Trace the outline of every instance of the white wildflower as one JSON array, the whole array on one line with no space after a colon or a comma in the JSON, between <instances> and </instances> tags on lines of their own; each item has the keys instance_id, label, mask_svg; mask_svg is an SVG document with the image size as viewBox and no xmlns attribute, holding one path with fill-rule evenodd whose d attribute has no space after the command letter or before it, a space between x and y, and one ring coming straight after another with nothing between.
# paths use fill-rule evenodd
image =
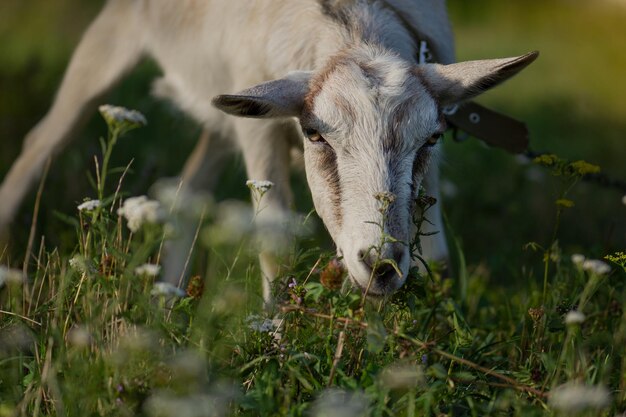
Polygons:
<instances>
[{"instance_id":1,"label":"white wildflower","mask_svg":"<svg viewBox=\"0 0 626 417\"><path fill-rule=\"evenodd\" d=\"M22 271L16 269L8 268L4 266L0 266L0 288L5 285L18 285L23 284L24 280Z\"/></svg>"},{"instance_id":2,"label":"white wildflower","mask_svg":"<svg viewBox=\"0 0 626 417\"><path fill-rule=\"evenodd\" d=\"M555 409L567 413L576 413L581 411L593 409L597 410L605 408L609 405L611 400L609 392L604 386L597 386L585 385L578 383L566 383L552 390L550 394L549 401L550 406Z\"/></svg>"},{"instance_id":3,"label":"white wildflower","mask_svg":"<svg viewBox=\"0 0 626 417\"><path fill-rule=\"evenodd\" d=\"M565 315L565 319L564 320L566 324L580 324L584 322L586 318L584 314L583 313L576 310L571 310Z\"/></svg>"},{"instance_id":4,"label":"white wildflower","mask_svg":"<svg viewBox=\"0 0 626 417\"><path fill-rule=\"evenodd\" d=\"M622 198L622 204L626 205L626 196L625 194Z\"/></svg>"},{"instance_id":5,"label":"white wildflower","mask_svg":"<svg viewBox=\"0 0 626 417\"><path fill-rule=\"evenodd\" d=\"M126 124L130 124L133 127L138 127L148 125L145 116L136 110L132 110L119 106L115 106L106 104L99 107L99 111L108 124L118 126Z\"/></svg>"},{"instance_id":6,"label":"white wildflower","mask_svg":"<svg viewBox=\"0 0 626 417\"><path fill-rule=\"evenodd\" d=\"M150 293L154 296L164 296L168 297L170 296L177 297L181 297L181 298L186 296L186 292L183 290L169 283L163 282L158 282L153 285L153 287Z\"/></svg>"},{"instance_id":7,"label":"white wildflower","mask_svg":"<svg viewBox=\"0 0 626 417\"><path fill-rule=\"evenodd\" d=\"M267 333L271 332L275 330L277 326L277 324L274 320L267 318L264 319L257 315L252 315L246 318L249 328L255 331L262 333Z\"/></svg>"},{"instance_id":8,"label":"white wildflower","mask_svg":"<svg viewBox=\"0 0 626 417\"><path fill-rule=\"evenodd\" d=\"M154 264L147 263L137 267L134 271L136 275L144 275L150 277L155 277L160 273L161 267L161 266Z\"/></svg>"},{"instance_id":9,"label":"white wildflower","mask_svg":"<svg viewBox=\"0 0 626 417\"><path fill-rule=\"evenodd\" d=\"M274 185L274 183L270 181L266 180L248 180L247 179L246 184L250 189L259 193L262 195L264 194L271 189Z\"/></svg>"},{"instance_id":10,"label":"white wildflower","mask_svg":"<svg viewBox=\"0 0 626 417\"><path fill-rule=\"evenodd\" d=\"M82 212L85 211L92 211L101 206L101 204L100 200L87 200L77 206L77 209Z\"/></svg>"},{"instance_id":11,"label":"white wildflower","mask_svg":"<svg viewBox=\"0 0 626 417\"><path fill-rule=\"evenodd\" d=\"M352 392L336 389L327 389L322 394L313 404L311 416L316 417L360 417L368 415L369 402L366 396L360 392Z\"/></svg>"},{"instance_id":12,"label":"white wildflower","mask_svg":"<svg viewBox=\"0 0 626 417\"><path fill-rule=\"evenodd\" d=\"M128 228L133 232L137 232L144 223L157 223L161 218L160 202L150 200L145 196L126 198L122 207L118 209L117 214L126 218Z\"/></svg>"},{"instance_id":13,"label":"white wildflower","mask_svg":"<svg viewBox=\"0 0 626 417\"><path fill-rule=\"evenodd\" d=\"M582 265L582 269L591 273L598 275L603 275L608 273L611 271L611 267L606 263L600 260L593 259L589 259L584 261Z\"/></svg>"},{"instance_id":14,"label":"white wildflower","mask_svg":"<svg viewBox=\"0 0 626 417\"><path fill-rule=\"evenodd\" d=\"M582 265L585 260L586 259L584 255L580 254L574 254L571 256L571 260L573 264L579 267L582 267Z\"/></svg>"}]
</instances>

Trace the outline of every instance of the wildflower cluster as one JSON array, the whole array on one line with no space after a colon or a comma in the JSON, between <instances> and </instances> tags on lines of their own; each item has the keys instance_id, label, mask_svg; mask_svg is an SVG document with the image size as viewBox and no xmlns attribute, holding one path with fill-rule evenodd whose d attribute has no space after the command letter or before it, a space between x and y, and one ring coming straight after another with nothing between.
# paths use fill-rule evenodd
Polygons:
<instances>
[{"instance_id":1,"label":"wildflower cluster","mask_svg":"<svg viewBox=\"0 0 626 417\"><path fill-rule=\"evenodd\" d=\"M151 290L150 294L154 296L173 297L177 297L181 298L186 296L186 292L176 286L166 282L155 282Z\"/></svg>"},{"instance_id":2,"label":"wildflower cluster","mask_svg":"<svg viewBox=\"0 0 626 417\"><path fill-rule=\"evenodd\" d=\"M96 269L92 261L88 259L81 255L76 255L69 259L69 265L72 269L81 274L94 273Z\"/></svg>"},{"instance_id":3,"label":"wildflower cluster","mask_svg":"<svg viewBox=\"0 0 626 417\"><path fill-rule=\"evenodd\" d=\"M553 175L558 176L575 177L579 178L585 176L585 175L596 174L600 172L600 167L594 165L582 160L571 162L560 158L553 154L545 154L537 157L532 161L535 163L550 168Z\"/></svg>"},{"instance_id":4,"label":"wildflower cluster","mask_svg":"<svg viewBox=\"0 0 626 417\"><path fill-rule=\"evenodd\" d=\"M626 253L622 251L618 251L613 254L607 255L603 258L611 262L612 262L619 266L626 272Z\"/></svg>"},{"instance_id":5,"label":"wildflower cluster","mask_svg":"<svg viewBox=\"0 0 626 417\"><path fill-rule=\"evenodd\" d=\"M379 210L383 214L388 212L390 206L395 202L396 196L390 192L387 191L383 192L375 193L374 198L380 203Z\"/></svg>"},{"instance_id":6,"label":"wildflower cluster","mask_svg":"<svg viewBox=\"0 0 626 417\"><path fill-rule=\"evenodd\" d=\"M301 305L306 295L306 289L303 285L299 285L295 278L291 276L291 280L288 284L289 293L291 300L291 302L297 305Z\"/></svg>"},{"instance_id":7,"label":"wildflower cluster","mask_svg":"<svg viewBox=\"0 0 626 417\"><path fill-rule=\"evenodd\" d=\"M145 196L141 196L137 197L132 197L125 200L122 207L117 210L117 214L126 218L128 228L133 232L137 232L144 223L157 223L161 218L161 211L159 202L154 200L150 200Z\"/></svg>"},{"instance_id":8,"label":"wildflower cluster","mask_svg":"<svg viewBox=\"0 0 626 417\"><path fill-rule=\"evenodd\" d=\"M252 191L258 193L262 197L266 193L274 186L273 182L266 180L251 180L246 180L246 186Z\"/></svg>"},{"instance_id":9,"label":"wildflower cluster","mask_svg":"<svg viewBox=\"0 0 626 417\"><path fill-rule=\"evenodd\" d=\"M99 200L85 200L85 201L77 206L78 211L82 212L86 212L93 211L101 206L101 201Z\"/></svg>"},{"instance_id":10,"label":"wildflower cluster","mask_svg":"<svg viewBox=\"0 0 626 417\"><path fill-rule=\"evenodd\" d=\"M252 315L247 317L246 321L248 324L249 328L257 332L262 333L266 333L273 332L277 326L275 321L271 319L267 318L263 318L258 315Z\"/></svg>"},{"instance_id":11,"label":"wildflower cluster","mask_svg":"<svg viewBox=\"0 0 626 417\"><path fill-rule=\"evenodd\" d=\"M565 316L564 320L566 324L580 324L584 322L586 318L584 314L580 312L575 310L570 310Z\"/></svg>"},{"instance_id":12,"label":"wildflower cluster","mask_svg":"<svg viewBox=\"0 0 626 417\"><path fill-rule=\"evenodd\" d=\"M144 115L137 111L128 109L120 106L115 106L106 104L99 107L99 110L102 116L105 120L110 130L121 136L125 133L131 130L147 125L147 121Z\"/></svg>"},{"instance_id":13,"label":"wildflower cluster","mask_svg":"<svg viewBox=\"0 0 626 417\"><path fill-rule=\"evenodd\" d=\"M135 274L150 277L155 277L159 275L161 269L162 268L158 265L153 264L147 263L135 268Z\"/></svg>"},{"instance_id":14,"label":"wildflower cluster","mask_svg":"<svg viewBox=\"0 0 626 417\"><path fill-rule=\"evenodd\" d=\"M600 260L596 259L587 259L584 255L580 254L572 254L571 259L572 263L579 268L590 273L598 275L603 275L607 274L611 271L611 267L606 263Z\"/></svg>"}]
</instances>

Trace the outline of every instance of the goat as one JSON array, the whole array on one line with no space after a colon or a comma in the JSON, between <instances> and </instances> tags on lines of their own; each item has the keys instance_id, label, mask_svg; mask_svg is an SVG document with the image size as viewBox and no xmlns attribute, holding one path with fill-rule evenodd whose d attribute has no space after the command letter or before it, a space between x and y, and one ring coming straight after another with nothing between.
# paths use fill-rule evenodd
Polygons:
<instances>
[{"instance_id":1,"label":"goat","mask_svg":"<svg viewBox=\"0 0 626 417\"><path fill-rule=\"evenodd\" d=\"M0 187L0 229L7 226L49 157L60 152L106 92L147 53L161 66L165 76L155 84L156 95L169 98L203 125L208 134L198 143L183 172L183 179L192 189L201 185L208 171L234 142L241 151L249 178L269 180L276 184L263 199L267 207L258 218L287 212L293 203L288 181L292 147L303 151L306 175L315 207L335 243L353 282L373 295L389 294L403 286L410 266L409 239L415 202L422 183L430 195L438 198L437 140L446 129L443 107L467 100L511 77L533 61L537 53L510 58L455 63L453 38L443 0L178 0L109 0L87 31L74 54L49 113L25 138L23 150ZM425 258L445 261L449 254L442 232L422 239ZM266 300L270 299L270 283L278 272L273 252L262 249L260 258ZM438 63L419 63L416 56L419 40L413 35L417 29L428 37L430 49L437 51ZM380 216L376 193L393 195L383 224L376 225ZM381 231L394 239L384 243L376 257L393 261L398 268L378 263L370 249L379 243ZM430 231L441 230L442 222L438 203L430 219Z\"/></svg>"}]
</instances>

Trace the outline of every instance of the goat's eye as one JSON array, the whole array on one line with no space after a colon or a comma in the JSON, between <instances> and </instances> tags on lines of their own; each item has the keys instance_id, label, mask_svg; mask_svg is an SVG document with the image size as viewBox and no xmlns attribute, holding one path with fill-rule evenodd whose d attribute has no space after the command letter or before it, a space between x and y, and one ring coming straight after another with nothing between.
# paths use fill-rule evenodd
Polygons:
<instances>
[{"instance_id":1,"label":"goat's eye","mask_svg":"<svg viewBox=\"0 0 626 417\"><path fill-rule=\"evenodd\" d=\"M326 143L326 140L322 137L320 133L314 129L307 128L303 130L305 135L311 142L322 143Z\"/></svg>"},{"instance_id":2,"label":"goat's eye","mask_svg":"<svg viewBox=\"0 0 626 417\"><path fill-rule=\"evenodd\" d=\"M436 145L440 138L441 139L443 135L442 133L437 133L435 134L434 134L428 139L424 145L424 146L431 147Z\"/></svg>"}]
</instances>

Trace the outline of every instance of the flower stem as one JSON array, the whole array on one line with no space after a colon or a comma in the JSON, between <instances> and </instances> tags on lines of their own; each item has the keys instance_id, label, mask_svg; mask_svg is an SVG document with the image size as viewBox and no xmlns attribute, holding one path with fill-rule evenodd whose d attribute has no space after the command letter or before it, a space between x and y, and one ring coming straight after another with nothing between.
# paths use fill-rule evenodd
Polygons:
<instances>
[{"instance_id":1,"label":"flower stem","mask_svg":"<svg viewBox=\"0 0 626 417\"><path fill-rule=\"evenodd\" d=\"M108 139L106 143L103 147L103 161L101 170L99 186L98 187L98 195L101 202L104 198L104 191L110 158L112 154L113 149L119 137L119 129L113 129L109 131Z\"/></svg>"}]
</instances>

